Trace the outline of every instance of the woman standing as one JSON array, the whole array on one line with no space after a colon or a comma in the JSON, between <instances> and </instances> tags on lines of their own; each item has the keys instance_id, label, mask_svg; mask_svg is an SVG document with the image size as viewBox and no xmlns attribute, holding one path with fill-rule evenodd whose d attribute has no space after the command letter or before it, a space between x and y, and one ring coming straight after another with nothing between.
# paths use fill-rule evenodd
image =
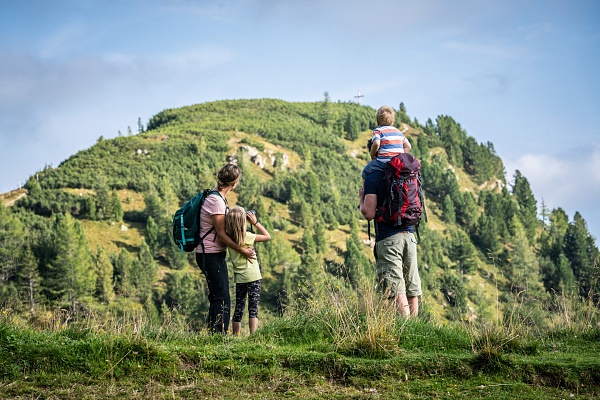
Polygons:
<instances>
[{"instance_id":1,"label":"woman standing","mask_svg":"<svg viewBox=\"0 0 600 400\"><path fill-rule=\"evenodd\" d=\"M206 198L200 212L200 236L203 240L196 250L196 261L207 281L209 292L208 297L210 305L208 319L208 328L211 332L224 334L229 330L230 308L230 300L228 272L226 262L226 251L228 246L249 259L256 258L253 247L243 247L234 242L225 232L225 216L227 209L226 197L229 192L235 189L241 178L241 170L235 164L227 164L217 173L217 184Z\"/></svg>"}]
</instances>

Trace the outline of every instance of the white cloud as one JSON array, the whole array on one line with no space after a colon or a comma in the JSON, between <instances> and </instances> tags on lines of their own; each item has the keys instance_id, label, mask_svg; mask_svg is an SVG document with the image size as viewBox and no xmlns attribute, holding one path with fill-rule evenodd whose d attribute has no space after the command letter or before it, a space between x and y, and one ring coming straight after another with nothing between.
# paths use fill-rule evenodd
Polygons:
<instances>
[{"instance_id":1,"label":"white cloud","mask_svg":"<svg viewBox=\"0 0 600 400\"><path fill-rule=\"evenodd\" d=\"M527 179L540 207L543 201L549 209L561 207L568 213L571 219L577 210L583 215L593 236L600 237L600 209L598 205L600 197L600 145L592 145L589 150L575 150L562 153L558 156L528 153L513 161L505 161L509 182L511 181L515 170L519 170Z\"/></svg>"}]
</instances>

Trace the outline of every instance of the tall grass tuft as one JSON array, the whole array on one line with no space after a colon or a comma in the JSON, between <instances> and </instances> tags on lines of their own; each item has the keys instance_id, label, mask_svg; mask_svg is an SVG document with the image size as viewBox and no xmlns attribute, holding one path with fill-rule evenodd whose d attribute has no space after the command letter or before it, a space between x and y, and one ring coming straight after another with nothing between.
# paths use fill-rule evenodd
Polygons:
<instances>
[{"instance_id":1,"label":"tall grass tuft","mask_svg":"<svg viewBox=\"0 0 600 400\"><path fill-rule=\"evenodd\" d=\"M399 352L398 339L397 318L402 318L395 310L394 305L387 302L377 294L374 285L368 284L353 292L345 291L334 285L328 284L324 293L320 298L301 299L288 309L285 319L289 322L300 324L310 324L325 329L322 333L331 343L335 351L341 354L373 358L383 358L392 356ZM298 326L298 331L306 331L306 326Z\"/></svg>"}]
</instances>

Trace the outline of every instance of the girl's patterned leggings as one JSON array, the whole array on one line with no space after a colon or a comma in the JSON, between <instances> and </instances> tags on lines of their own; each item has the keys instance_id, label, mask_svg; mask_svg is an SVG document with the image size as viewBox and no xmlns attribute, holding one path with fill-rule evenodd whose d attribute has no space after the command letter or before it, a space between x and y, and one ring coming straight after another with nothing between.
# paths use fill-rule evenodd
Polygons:
<instances>
[{"instance_id":1,"label":"girl's patterned leggings","mask_svg":"<svg viewBox=\"0 0 600 400\"><path fill-rule=\"evenodd\" d=\"M249 318L258 318L258 305L261 291L260 280L246 283L236 283L236 299L235 310L233 316L233 322L241 322L246 302L246 297L248 297L248 306Z\"/></svg>"}]
</instances>

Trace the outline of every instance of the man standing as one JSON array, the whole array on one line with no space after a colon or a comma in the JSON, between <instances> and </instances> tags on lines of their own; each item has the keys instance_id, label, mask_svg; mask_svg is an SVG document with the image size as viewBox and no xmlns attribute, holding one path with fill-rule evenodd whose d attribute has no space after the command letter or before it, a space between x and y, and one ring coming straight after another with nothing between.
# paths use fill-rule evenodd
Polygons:
<instances>
[{"instance_id":1,"label":"man standing","mask_svg":"<svg viewBox=\"0 0 600 400\"><path fill-rule=\"evenodd\" d=\"M389 300L394 302L397 310L405 316L417 316L419 307L419 297L422 293L420 278L417 265L417 248L412 226L405 227L400 225L396 226L375 220L376 240L375 246L376 268L379 286L379 290L387 296ZM383 170L375 170L366 177L363 188L359 190L360 211L368 221L375 219L377 208L383 205L386 193L385 174Z\"/></svg>"}]
</instances>

